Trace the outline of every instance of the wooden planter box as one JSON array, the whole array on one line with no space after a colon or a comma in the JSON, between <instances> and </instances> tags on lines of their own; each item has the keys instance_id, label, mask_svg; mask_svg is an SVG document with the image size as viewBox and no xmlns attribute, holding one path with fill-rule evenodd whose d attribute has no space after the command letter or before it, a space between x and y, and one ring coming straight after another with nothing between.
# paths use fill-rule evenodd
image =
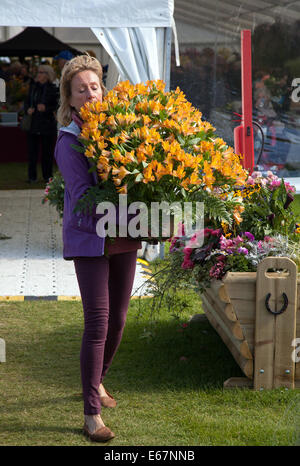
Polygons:
<instances>
[{"instance_id":1,"label":"wooden planter box","mask_svg":"<svg viewBox=\"0 0 300 466\"><path fill-rule=\"evenodd\" d=\"M297 273L296 264L288 258L270 257L263 260L259 265L257 273L229 272L222 281L214 281L202 296L203 309L208 319L229 349L246 377L236 378L231 378L224 382L224 388L241 387L245 386L259 390L283 387L290 389L300 388L300 277Z\"/></svg>"}]
</instances>

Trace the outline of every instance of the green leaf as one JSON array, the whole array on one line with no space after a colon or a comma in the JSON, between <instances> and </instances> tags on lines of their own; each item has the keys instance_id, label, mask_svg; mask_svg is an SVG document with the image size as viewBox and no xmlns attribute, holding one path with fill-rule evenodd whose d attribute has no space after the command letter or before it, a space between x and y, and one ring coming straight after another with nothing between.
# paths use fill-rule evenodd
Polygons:
<instances>
[{"instance_id":1,"label":"green leaf","mask_svg":"<svg viewBox=\"0 0 300 466\"><path fill-rule=\"evenodd\" d=\"M178 139L178 143L179 141L180 145L184 146L185 144L185 139L186 138L182 137L179 133L177 137Z\"/></svg>"},{"instance_id":2,"label":"green leaf","mask_svg":"<svg viewBox=\"0 0 300 466\"><path fill-rule=\"evenodd\" d=\"M84 153L85 152L85 148L81 146L78 146L74 144L71 144L71 147L76 151L80 153Z\"/></svg>"},{"instance_id":3,"label":"green leaf","mask_svg":"<svg viewBox=\"0 0 300 466\"><path fill-rule=\"evenodd\" d=\"M139 173L135 178L135 181L138 182L142 181L143 177L143 174Z\"/></svg>"}]
</instances>

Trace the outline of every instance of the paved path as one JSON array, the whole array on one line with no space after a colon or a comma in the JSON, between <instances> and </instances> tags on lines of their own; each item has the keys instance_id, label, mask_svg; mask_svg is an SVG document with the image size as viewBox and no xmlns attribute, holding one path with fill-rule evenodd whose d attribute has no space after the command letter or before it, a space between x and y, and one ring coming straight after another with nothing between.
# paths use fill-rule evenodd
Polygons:
<instances>
[{"instance_id":1,"label":"paved path","mask_svg":"<svg viewBox=\"0 0 300 466\"><path fill-rule=\"evenodd\" d=\"M81 299L74 269L73 261L65 261L62 257L62 231L61 222L55 209L48 204L41 204L43 190L31 190L0 190L0 235L10 237L10 239L0 239L0 300L6 300L15 299L19 300L43 298L56 300L69 299ZM133 287L133 295L145 294L145 290L140 288L147 278L147 263L138 259L135 279Z\"/></svg>"}]
</instances>

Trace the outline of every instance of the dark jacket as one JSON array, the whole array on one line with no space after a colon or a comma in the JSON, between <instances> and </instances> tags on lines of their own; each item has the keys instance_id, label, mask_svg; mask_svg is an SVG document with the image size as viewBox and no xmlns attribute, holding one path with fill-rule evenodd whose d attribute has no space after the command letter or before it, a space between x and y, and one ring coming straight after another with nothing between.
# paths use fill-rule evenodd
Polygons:
<instances>
[{"instance_id":1,"label":"dark jacket","mask_svg":"<svg viewBox=\"0 0 300 466\"><path fill-rule=\"evenodd\" d=\"M52 134L56 134L57 130L57 124L55 115L58 105L58 90L56 86L49 82L42 84L33 81L30 86L27 98L24 103L24 111L26 115L29 107L35 108L32 118L30 133L46 135ZM46 109L43 113L37 110L37 104L44 104Z\"/></svg>"}]
</instances>

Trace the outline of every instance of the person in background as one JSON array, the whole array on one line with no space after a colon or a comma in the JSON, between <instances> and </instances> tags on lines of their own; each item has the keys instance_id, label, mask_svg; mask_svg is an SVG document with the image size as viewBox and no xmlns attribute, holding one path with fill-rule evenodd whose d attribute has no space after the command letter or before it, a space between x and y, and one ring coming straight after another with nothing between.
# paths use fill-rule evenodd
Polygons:
<instances>
[{"instance_id":1,"label":"person in background","mask_svg":"<svg viewBox=\"0 0 300 466\"><path fill-rule=\"evenodd\" d=\"M60 71L61 72L65 64L74 57L73 53L72 52L68 50L65 50L60 52L52 59L57 61L57 65Z\"/></svg>"},{"instance_id":2,"label":"person in background","mask_svg":"<svg viewBox=\"0 0 300 466\"><path fill-rule=\"evenodd\" d=\"M53 68L49 65L40 65L38 68L36 79L31 83L27 97L24 103L24 113L31 116L31 122L30 127L27 132L28 152L28 182L33 183L37 181L37 165L40 146L42 153L42 173L44 181L47 183L52 176L53 164L53 154L55 139L57 133L55 113L58 105L58 93L57 88L53 83L55 76Z\"/></svg>"},{"instance_id":3,"label":"person in background","mask_svg":"<svg viewBox=\"0 0 300 466\"><path fill-rule=\"evenodd\" d=\"M33 80L33 79L29 72L29 65L27 62L23 62L21 67L20 70L19 78L23 83L26 86L28 86L28 89Z\"/></svg>"}]
</instances>

